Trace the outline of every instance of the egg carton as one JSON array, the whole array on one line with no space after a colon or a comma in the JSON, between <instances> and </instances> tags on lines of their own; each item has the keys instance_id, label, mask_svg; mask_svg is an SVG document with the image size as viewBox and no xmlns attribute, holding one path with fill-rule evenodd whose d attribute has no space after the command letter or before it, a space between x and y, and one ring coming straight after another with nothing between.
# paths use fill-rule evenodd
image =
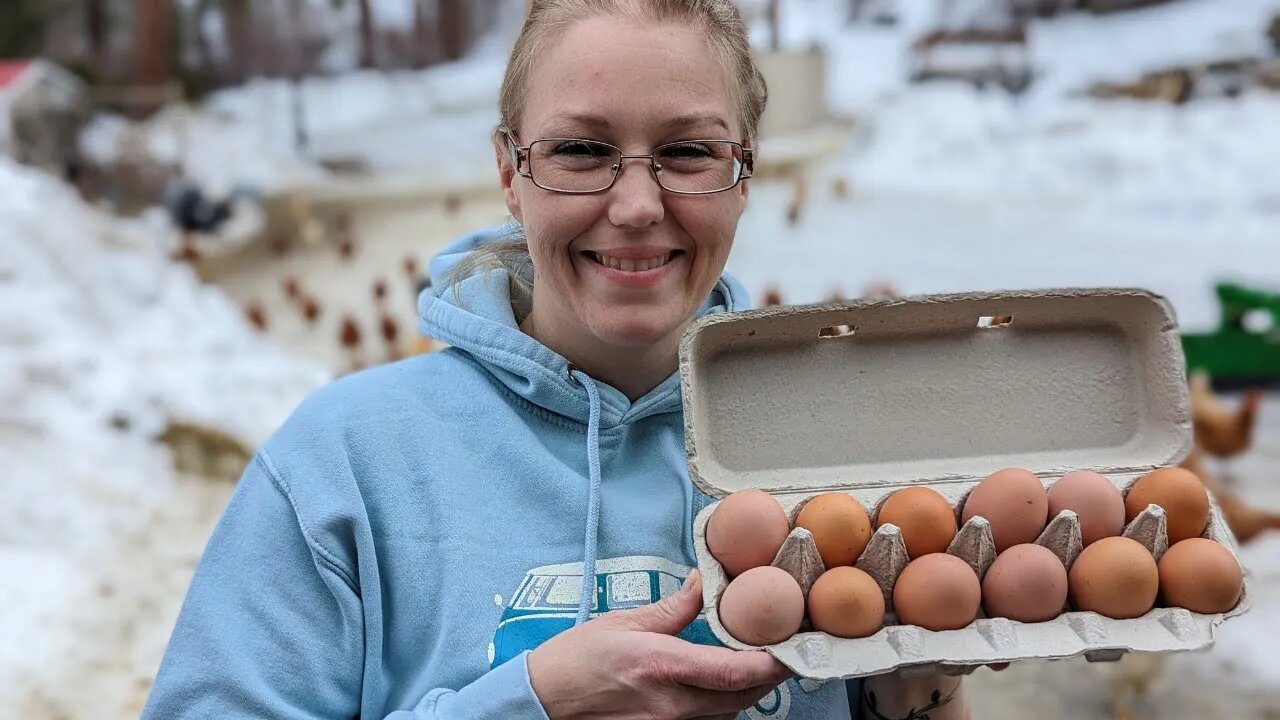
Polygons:
<instances>
[{"instance_id":1,"label":"egg carton","mask_svg":"<svg viewBox=\"0 0 1280 720\"><path fill-rule=\"evenodd\" d=\"M680 346L690 478L704 492L719 497L744 488L762 488L779 500L792 522L805 501L824 492L843 492L862 502L874 518L885 499L896 489L921 483L943 494L958 514L970 490L988 474L1003 467L1027 467L1047 485L1071 470L1093 470L1106 476L1123 492L1147 471L1180 462L1191 448L1191 428L1183 356L1172 309L1163 298L1138 289L1070 289L928 296L833 305L787 307L709 316L691 326ZM903 668L924 672L939 664L967 665L1082 656L1094 661L1115 660L1128 651L1169 652L1210 646L1220 623L1248 610L1248 579L1238 606L1226 613L1209 615L1159 606L1140 618L1121 620L1070 610L1048 622L1028 623L983 616L960 630L934 631L898 623L892 612L892 586L909 559L899 529L888 523L876 530L856 565L875 578L886 597L886 626L867 638L843 639L803 627L792 639L764 648L801 676L822 680L873 675ZM706 524L717 503L694 518L695 545L709 623L716 636L730 648L751 649L724 630L716 607L729 579L706 547ZM808 530L793 529L773 563L795 576L805 593L825 569ZM978 516L961 525L947 552L964 559L981 578L997 555L987 520ZM1037 540L1070 567L1082 549L1078 519L1070 510L1053 517ZM1157 560L1168 546L1164 511L1150 505L1122 531L1148 548ZM1206 536L1239 557L1236 542L1213 499Z\"/></svg>"}]
</instances>

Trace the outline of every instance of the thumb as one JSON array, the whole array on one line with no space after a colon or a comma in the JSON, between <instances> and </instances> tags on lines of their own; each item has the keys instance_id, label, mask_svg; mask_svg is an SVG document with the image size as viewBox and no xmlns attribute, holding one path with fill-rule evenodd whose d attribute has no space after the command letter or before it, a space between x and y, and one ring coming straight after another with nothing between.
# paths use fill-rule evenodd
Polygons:
<instances>
[{"instance_id":1,"label":"thumb","mask_svg":"<svg viewBox=\"0 0 1280 720\"><path fill-rule=\"evenodd\" d=\"M609 626L617 629L652 632L673 635L677 634L691 623L703 609L701 577L697 570L693 570L686 579L680 590L655 603L629 610L608 613L601 617L600 621Z\"/></svg>"}]
</instances>

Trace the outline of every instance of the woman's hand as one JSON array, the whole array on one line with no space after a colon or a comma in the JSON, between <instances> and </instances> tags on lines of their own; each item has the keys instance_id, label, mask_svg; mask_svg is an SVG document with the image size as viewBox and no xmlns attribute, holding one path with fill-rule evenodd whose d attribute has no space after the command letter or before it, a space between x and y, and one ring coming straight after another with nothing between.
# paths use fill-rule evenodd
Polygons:
<instances>
[{"instance_id":1,"label":"woman's hand","mask_svg":"<svg viewBox=\"0 0 1280 720\"><path fill-rule=\"evenodd\" d=\"M551 720L598 718L665 720L712 717L733 718L794 674L766 652L743 652L691 643L673 636L693 621L702 609L701 579L694 570L680 591L654 604L630 610L613 611L556 636L531 652L527 661L531 685Z\"/></svg>"}]
</instances>

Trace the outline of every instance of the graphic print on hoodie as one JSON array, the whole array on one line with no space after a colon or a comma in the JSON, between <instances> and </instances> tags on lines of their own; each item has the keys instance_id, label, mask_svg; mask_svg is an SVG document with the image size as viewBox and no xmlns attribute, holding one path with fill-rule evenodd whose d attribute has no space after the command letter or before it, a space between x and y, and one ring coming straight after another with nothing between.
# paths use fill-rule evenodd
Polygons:
<instances>
[{"instance_id":1,"label":"graphic print on hoodie","mask_svg":"<svg viewBox=\"0 0 1280 720\"><path fill-rule=\"evenodd\" d=\"M570 368L565 359L518 330L505 270L480 271L450 289L442 282L450 269L477 244L503 237L504 228L465 236L430 263L434 287L419 299L423 330L449 348L347 376L308 397L247 468L200 561L143 719L273 717L470 720L474 719L547 720L526 673L528 651L555 634L604 611L654 602L676 590L694 565L692 517L712 500L691 486L685 462L679 378L674 375L633 403L617 390ZM740 717L806 720L849 719L845 684L791 681ZM742 308L746 295L726 275L699 311L704 314ZM701 616L681 635L695 642L716 643Z\"/></svg>"}]
</instances>

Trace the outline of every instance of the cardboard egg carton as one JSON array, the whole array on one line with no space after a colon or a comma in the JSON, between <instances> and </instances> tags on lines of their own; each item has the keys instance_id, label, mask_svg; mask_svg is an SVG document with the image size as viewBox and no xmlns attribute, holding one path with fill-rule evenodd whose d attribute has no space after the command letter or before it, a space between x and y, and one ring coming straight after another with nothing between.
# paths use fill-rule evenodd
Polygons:
<instances>
[{"instance_id":1,"label":"cardboard egg carton","mask_svg":"<svg viewBox=\"0 0 1280 720\"><path fill-rule=\"evenodd\" d=\"M898 488L921 483L940 492L959 514L969 491L991 472L1006 467L1027 467L1049 486L1069 470L1091 470L1104 474L1124 493L1137 478L1158 467L1177 464L1190 451L1192 434L1182 351L1173 310L1163 298L1139 289L1071 289L943 295L831 305L776 308L704 317L687 331L680 349L689 472L698 488L717 498L741 489L760 488L777 498L793 521L804 501L823 492L841 491L861 501L874 519L883 501ZM886 625L869 638L841 639L805 628L791 639L765 649L802 676L822 680L878 674L905 667L925 671L935 664L968 665L1083 655L1090 660L1115 660L1127 651L1169 652L1210 646L1219 623L1248 609L1248 582L1239 604L1228 613L1209 615L1160 606L1138 619L1115 620L1090 612L1068 611L1050 622L1028 623L983 616L963 629L937 632L898 623L892 612L892 585L908 560L899 529L887 524L877 529L856 565L873 576L886 594ZM695 544L709 623L717 637L729 647L749 649L723 629L716 607L729 578L707 550L705 531L714 503L695 518ZM805 592L825 569L807 530L795 529L773 563L795 575ZM983 576L996 555L987 520L975 517L961 526L949 549ZM1066 510L1051 520L1038 540L1070 567L1082 549L1078 519ZM1164 512L1151 505L1123 530L1159 558L1167 547ZM1213 500L1206 535L1237 554L1236 543Z\"/></svg>"}]
</instances>

